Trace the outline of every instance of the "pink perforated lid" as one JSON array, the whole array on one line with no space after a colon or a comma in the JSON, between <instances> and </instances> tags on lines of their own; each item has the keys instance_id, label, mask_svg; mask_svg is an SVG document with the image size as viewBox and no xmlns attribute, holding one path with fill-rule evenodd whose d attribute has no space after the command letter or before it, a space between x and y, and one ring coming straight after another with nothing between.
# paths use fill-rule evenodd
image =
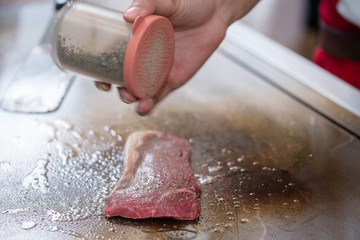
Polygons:
<instances>
[{"instance_id":1,"label":"pink perforated lid","mask_svg":"<svg viewBox=\"0 0 360 240\"><path fill-rule=\"evenodd\" d=\"M153 97L162 86L167 78L172 67L174 55L174 31L170 22L167 18L160 16L152 15L145 17L137 17L133 25L133 33L126 50L124 62L124 83L127 90L133 95L141 99Z\"/></svg>"}]
</instances>

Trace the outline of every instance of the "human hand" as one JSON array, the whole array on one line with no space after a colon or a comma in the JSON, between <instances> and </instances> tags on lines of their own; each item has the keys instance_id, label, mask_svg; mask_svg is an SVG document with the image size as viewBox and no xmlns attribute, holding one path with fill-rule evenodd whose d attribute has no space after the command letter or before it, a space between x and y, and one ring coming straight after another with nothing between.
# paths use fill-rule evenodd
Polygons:
<instances>
[{"instance_id":1,"label":"human hand","mask_svg":"<svg viewBox=\"0 0 360 240\"><path fill-rule=\"evenodd\" d=\"M122 100L127 103L137 102L137 110L140 115L144 115L150 112L158 102L164 98L171 92L186 83L200 68L217 48L225 36L226 30L231 23L243 16L255 5L258 0L174 0L170 1L158 0L134 0L132 4L124 14L124 19L129 22L133 23L137 16L147 16L153 14L164 16L170 20L175 30L175 47L174 62L167 80L162 87L154 97L146 99L139 99L130 94L125 88L121 87L118 88L119 93ZM110 90L111 85L100 82L96 82L96 86L100 89L106 91Z\"/></svg>"}]
</instances>

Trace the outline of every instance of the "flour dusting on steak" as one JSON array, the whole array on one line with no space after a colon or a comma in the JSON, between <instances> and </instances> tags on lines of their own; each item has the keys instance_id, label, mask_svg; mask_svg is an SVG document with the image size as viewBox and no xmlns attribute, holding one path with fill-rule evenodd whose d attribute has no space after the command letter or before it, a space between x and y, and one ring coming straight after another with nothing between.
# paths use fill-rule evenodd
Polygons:
<instances>
[{"instance_id":1,"label":"flour dusting on steak","mask_svg":"<svg viewBox=\"0 0 360 240\"><path fill-rule=\"evenodd\" d=\"M111 192L104 211L107 217L118 216L129 218L170 218L182 220L191 220L197 218L199 214L199 204L200 184L194 175L189 163L190 146L186 140L172 135L156 131L141 131L133 133L129 136L125 145L125 170L122 177L117 183Z\"/></svg>"}]
</instances>

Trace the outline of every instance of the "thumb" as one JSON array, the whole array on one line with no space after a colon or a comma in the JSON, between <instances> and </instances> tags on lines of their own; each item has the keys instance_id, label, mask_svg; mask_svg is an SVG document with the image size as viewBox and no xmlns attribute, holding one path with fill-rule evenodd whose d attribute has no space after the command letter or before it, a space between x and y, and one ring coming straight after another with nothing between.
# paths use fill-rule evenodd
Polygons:
<instances>
[{"instance_id":1,"label":"thumb","mask_svg":"<svg viewBox=\"0 0 360 240\"><path fill-rule=\"evenodd\" d=\"M143 16L145 17L149 15L154 14L161 15L167 17L171 16L174 12L176 8L174 1L152 0L134 0L130 6L125 12L124 15L124 19L129 22L134 22L135 18L139 16Z\"/></svg>"}]
</instances>

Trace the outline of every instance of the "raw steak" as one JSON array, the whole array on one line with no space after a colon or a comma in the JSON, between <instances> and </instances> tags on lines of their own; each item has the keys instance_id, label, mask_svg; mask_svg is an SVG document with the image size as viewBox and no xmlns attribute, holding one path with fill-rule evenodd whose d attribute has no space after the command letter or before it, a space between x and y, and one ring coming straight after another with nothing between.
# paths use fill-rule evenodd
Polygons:
<instances>
[{"instance_id":1,"label":"raw steak","mask_svg":"<svg viewBox=\"0 0 360 240\"><path fill-rule=\"evenodd\" d=\"M131 134L128 138L125 147L125 170L121 178L111 192L104 211L107 217L118 216L129 218L170 218L182 220L191 220L197 218L199 214L199 202L200 184L194 176L189 164L189 158L190 146L186 140L172 135L154 131L142 131Z\"/></svg>"}]
</instances>

